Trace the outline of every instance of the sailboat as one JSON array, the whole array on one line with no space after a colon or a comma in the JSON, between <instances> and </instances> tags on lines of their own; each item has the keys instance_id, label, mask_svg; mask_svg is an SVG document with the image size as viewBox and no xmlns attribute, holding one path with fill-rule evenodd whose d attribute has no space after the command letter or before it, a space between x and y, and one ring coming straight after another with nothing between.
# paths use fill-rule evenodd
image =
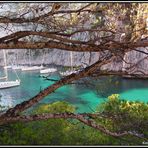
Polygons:
<instances>
[{"instance_id":1,"label":"sailboat","mask_svg":"<svg viewBox=\"0 0 148 148\"><path fill-rule=\"evenodd\" d=\"M25 66L20 69L23 71L34 71L41 70L43 67L43 65L39 66L31 66L30 57L30 49L29 51L29 60L30 66Z\"/></svg>"},{"instance_id":2,"label":"sailboat","mask_svg":"<svg viewBox=\"0 0 148 148\"><path fill-rule=\"evenodd\" d=\"M13 67L10 65L6 65L5 64L4 69L11 69ZM6 53L5 51L5 55L6 57Z\"/></svg>"},{"instance_id":3,"label":"sailboat","mask_svg":"<svg viewBox=\"0 0 148 148\"><path fill-rule=\"evenodd\" d=\"M72 58L73 60L72 52L70 52L70 59L71 65L71 69L64 72L58 72L63 76L65 76L69 75L73 73L76 73L80 70L74 70L72 66L73 64Z\"/></svg>"},{"instance_id":4,"label":"sailboat","mask_svg":"<svg viewBox=\"0 0 148 148\"><path fill-rule=\"evenodd\" d=\"M12 64L12 69L15 70L21 70L23 66L18 65L18 50L16 53L16 62L13 66Z\"/></svg>"},{"instance_id":5,"label":"sailboat","mask_svg":"<svg viewBox=\"0 0 148 148\"><path fill-rule=\"evenodd\" d=\"M46 69L41 69L40 72L41 74L45 74L52 73L57 71L57 68L44 68ZM43 59L42 63L43 65L44 58L43 56L43 58L42 61Z\"/></svg>"},{"instance_id":6,"label":"sailboat","mask_svg":"<svg viewBox=\"0 0 148 148\"><path fill-rule=\"evenodd\" d=\"M20 85L20 80L16 72L16 75L18 79L17 79L14 81L8 81L8 73L7 68L4 68L6 76L6 81L2 82L0 82L0 89L4 88L8 88L18 86ZM5 50L3 50L4 58L4 62L5 66L4 67L8 66L7 65L6 56Z\"/></svg>"}]
</instances>

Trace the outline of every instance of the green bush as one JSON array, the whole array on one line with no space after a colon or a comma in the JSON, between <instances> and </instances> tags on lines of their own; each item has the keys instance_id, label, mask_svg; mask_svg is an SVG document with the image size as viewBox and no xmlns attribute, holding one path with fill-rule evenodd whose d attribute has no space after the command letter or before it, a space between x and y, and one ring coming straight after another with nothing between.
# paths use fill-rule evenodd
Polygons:
<instances>
[{"instance_id":1,"label":"green bush","mask_svg":"<svg viewBox=\"0 0 148 148\"><path fill-rule=\"evenodd\" d=\"M22 122L6 125L0 127L0 144L3 145L133 145L142 144L142 141L138 139L131 136L127 136L120 138L115 138L104 134L95 129L91 128L76 120L72 119L51 119L44 121L34 121L26 123L20 123ZM144 136L147 136L148 127L146 126L146 122L148 118L147 112L148 110L148 105L143 103L137 102L130 102L119 99L119 95L113 95L108 97L108 101L98 106L97 112L101 113L101 114L106 116L108 118L100 118L100 116L94 119L100 124L115 132L119 131L128 130L135 130L140 133L144 134ZM71 105L66 102L54 102L56 103L42 105L35 109L31 114L50 113L75 112L75 107ZM110 117L113 117L113 120L110 120Z\"/></svg>"}]
</instances>

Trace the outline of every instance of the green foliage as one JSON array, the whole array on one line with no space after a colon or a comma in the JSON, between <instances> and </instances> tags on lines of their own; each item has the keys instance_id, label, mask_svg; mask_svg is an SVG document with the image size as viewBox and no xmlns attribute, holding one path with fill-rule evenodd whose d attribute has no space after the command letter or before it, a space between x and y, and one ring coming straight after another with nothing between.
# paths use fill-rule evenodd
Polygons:
<instances>
[{"instance_id":1,"label":"green foliage","mask_svg":"<svg viewBox=\"0 0 148 148\"><path fill-rule=\"evenodd\" d=\"M107 116L108 118L112 118L112 123L114 126L116 131L121 131L119 132L126 131L133 131L141 135L143 135L143 137L148 137L148 104L143 103L138 101L128 101L120 99L119 95L118 94L114 94L108 97L108 101L98 107L99 109L99 111L101 111L103 115Z\"/></svg>"},{"instance_id":2,"label":"green foliage","mask_svg":"<svg viewBox=\"0 0 148 148\"><path fill-rule=\"evenodd\" d=\"M133 141L133 137L129 136L122 138L116 138L106 135L99 131L90 127L86 126L82 123L76 120L72 119L64 120L66 119L51 119L44 121L35 121L27 123L21 123L21 122L13 124L6 125L0 127L0 144L11 145L131 145L142 144L142 141L135 139ZM100 118L100 117L93 119L100 124L113 131L131 130L135 130L146 135L147 128L145 124L148 118L147 112L148 110L148 104L137 102L132 102L124 101L120 99L118 93L109 97L107 102L100 105L97 110L108 118ZM32 114L48 113L52 113L75 112L75 107L71 105L66 102L57 102L50 104L44 104L33 110ZM116 120L111 120L110 117L116 117ZM138 125L138 129L137 128Z\"/></svg>"},{"instance_id":3,"label":"green foliage","mask_svg":"<svg viewBox=\"0 0 148 148\"><path fill-rule=\"evenodd\" d=\"M105 135L97 131L96 130L86 126L78 121L69 119L70 120L58 119L49 119L51 120L43 121L38 121L26 123L19 123L11 124L4 126L0 127L0 144L13 145L65 145L95 145L114 144L119 143L121 142L113 138ZM65 111L70 112L74 112L74 107L65 102L54 102L56 103L45 105L43 105L37 108L33 113L37 113L48 112L53 113L57 112L61 113Z\"/></svg>"},{"instance_id":4,"label":"green foliage","mask_svg":"<svg viewBox=\"0 0 148 148\"><path fill-rule=\"evenodd\" d=\"M72 114L75 110L75 107L71 105L70 106L67 102L61 101L62 102L57 101L59 102L55 102L51 104L47 104L39 106L38 108L33 111L33 113L37 114L38 113L57 113L72 112Z\"/></svg>"}]
</instances>

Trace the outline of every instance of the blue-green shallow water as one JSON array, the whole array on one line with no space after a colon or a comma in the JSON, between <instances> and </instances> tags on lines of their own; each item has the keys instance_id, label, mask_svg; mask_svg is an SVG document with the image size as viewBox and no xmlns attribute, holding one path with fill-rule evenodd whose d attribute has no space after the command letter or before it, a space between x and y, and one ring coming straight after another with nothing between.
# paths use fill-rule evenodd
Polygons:
<instances>
[{"instance_id":1,"label":"blue-green shallow water","mask_svg":"<svg viewBox=\"0 0 148 148\"><path fill-rule=\"evenodd\" d=\"M100 84L99 87L101 87L98 92L94 90L94 87L89 87L82 85L73 84L64 86L58 89L53 93L44 98L43 100L38 103L49 103L57 101L66 101L72 104L77 108L76 112L91 112L95 109L98 104L104 101L106 97L114 93L120 94L121 98L128 100L138 100L144 102L148 102L148 80L125 79L121 78L117 77L119 78L115 78L110 82L112 83L106 83L106 81L108 82L108 78L104 78L98 81L94 80L96 84ZM19 87L15 87L7 89L2 89L0 90L0 94L2 95L0 103L0 105L4 106L8 106L12 107L26 100L27 100L35 95L41 90L54 83L53 81L48 81L40 77L38 72L18 72L18 74L21 80L21 84ZM15 80L16 78L15 74L10 69L9 72L9 79L11 80ZM50 77L59 79L59 75L54 74Z\"/></svg>"}]
</instances>

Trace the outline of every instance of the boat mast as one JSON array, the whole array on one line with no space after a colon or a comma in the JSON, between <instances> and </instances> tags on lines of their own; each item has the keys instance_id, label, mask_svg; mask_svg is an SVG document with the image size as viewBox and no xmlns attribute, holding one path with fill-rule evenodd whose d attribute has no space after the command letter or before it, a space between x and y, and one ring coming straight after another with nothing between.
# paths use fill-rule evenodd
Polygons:
<instances>
[{"instance_id":1,"label":"boat mast","mask_svg":"<svg viewBox=\"0 0 148 148\"><path fill-rule=\"evenodd\" d=\"M7 81L8 79L8 75L7 66L6 68L7 64L7 60L6 57L7 59L6 54L6 52L3 48L4 61L4 67L6 78Z\"/></svg>"},{"instance_id":2,"label":"boat mast","mask_svg":"<svg viewBox=\"0 0 148 148\"><path fill-rule=\"evenodd\" d=\"M71 68L71 72L73 69L73 60L72 57L73 59L72 55L72 51L70 51L70 56ZM71 40L71 37L70 38ZM70 42L70 44L71 44L71 43Z\"/></svg>"},{"instance_id":3,"label":"boat mast","mask_svg":"<svg viewBox=\"0 0 148 148\"><path fill-rule=\"evenodd\" d=\"M72 60L73 56L72 58L72 52L71 50L70 55L71 66L71 70L73 70L73 58Z\"/></svg>"},{"instance_id":4,"label":"boat mast","mask_svg":"<svg viewBox=\"0 0 148 148\"><path fill-rule=\"evenodd\" d=\"M16 52L16 65L18 68L18 49Z\"/></svg>"},{"instance_id":5,"label":"boat mast","mask_svg":"<svg viewBox=\"0 0 148 148\"><path fill-rule=\"evenodd\" d=\"M31 52L29 48L29 64L31 67L31 63L30 59L31 55L30 57Z\"/></svg>"}]
</instances>

